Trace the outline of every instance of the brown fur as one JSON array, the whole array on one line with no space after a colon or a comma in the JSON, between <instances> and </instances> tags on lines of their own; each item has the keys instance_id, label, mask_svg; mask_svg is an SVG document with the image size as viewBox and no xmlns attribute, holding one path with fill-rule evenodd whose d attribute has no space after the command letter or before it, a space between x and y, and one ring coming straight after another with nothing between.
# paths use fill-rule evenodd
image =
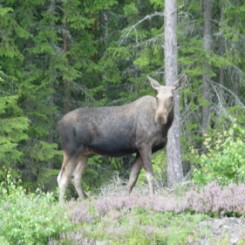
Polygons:
<instances>
[{"instance_id":1,"label":"brown fur","mask_svg":"<svg viewBox=\"0 0 245 245\"><path fill-rule=\"evenodd\" d=\"M82 173L86 167L88 158L93 154L97 154L111 156L120 156L132 153L136 153L136 157L131 171L128 186L129 193L131 192L137 180L140 171L143 167L147 173L147 177L151 194L154 194L153 174L152 165L150 160L152 152L156 151L164 147L167 142L167 133L173 121L174 91L178 86L178 84L173 86L161 86L158 82L153 79L148 77L153 87L157 92L157 98L150 96L145 96L127 105L111 107L91 108L82 108L72 111L65 115L59 123L59 127L64 155L63 163L57 180L59 185L60 193L59 200L63 202L68 182L71 180L80 198L84 198L85 194L80 184Z\"/></svg>"}]
</instances>

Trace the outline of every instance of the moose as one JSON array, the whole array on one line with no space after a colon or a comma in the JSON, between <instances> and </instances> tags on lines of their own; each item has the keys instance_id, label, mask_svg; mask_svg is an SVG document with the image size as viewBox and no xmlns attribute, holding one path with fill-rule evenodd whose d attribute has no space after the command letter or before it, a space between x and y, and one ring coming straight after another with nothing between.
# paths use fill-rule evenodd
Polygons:
<instances>
[{"instance_id":1,"label":"moose","mask_svg":"<svg viewBox=\"0 0 245 245\"><path fill-rule=\"evenodd\" d=\"M65 201L65 193L70 180L74 186L80 199L86 198L81 183L81 178L89 157L95 154L107 156L121 156L133 153L137 153L132 166L127 187L128 193L131 193L133 188L136 184L139 173L142 167L145 169L150 192L150 196L154 194L154 180L151 159L152 153L157 151L165 146L167 142L167 133L172 124L174 117L174 91L180 86L184 79L184 75L176 81L173 86L165 86L161 85L155 80L148 76L151 85L157 92L156 97L150 96L144 96L128 104L119 106L92 108L79 108L67 113L59 122L58 126L61 139L61 143L64 153L62 166L57 179L59 190L59 202Z\"/></svg>"}]
</instances>

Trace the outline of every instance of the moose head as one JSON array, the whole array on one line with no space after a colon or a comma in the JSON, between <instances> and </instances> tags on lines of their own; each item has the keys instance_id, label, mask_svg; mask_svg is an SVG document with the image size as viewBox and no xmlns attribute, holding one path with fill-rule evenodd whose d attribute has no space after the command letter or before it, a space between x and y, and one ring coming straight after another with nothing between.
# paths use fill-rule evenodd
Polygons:
<instances>
[{"instance_id":1,"label":"moose head","mask_svg":"<svg viewBox=\"0 0 245 245\"><path fill-rule=\"evenodd\" d=\"M185 75L183 75L171 86L165 86L161 85L154 79L148 76L148 80L150 81L152 86L157 92L156 101L157 99L157 108L155 116L155 121L156 123L165 124L167 123L169 113L173 110L174 106L174 92L177 88L181 86L181 85L185 79Z\"/></svg>"}]
</instances>

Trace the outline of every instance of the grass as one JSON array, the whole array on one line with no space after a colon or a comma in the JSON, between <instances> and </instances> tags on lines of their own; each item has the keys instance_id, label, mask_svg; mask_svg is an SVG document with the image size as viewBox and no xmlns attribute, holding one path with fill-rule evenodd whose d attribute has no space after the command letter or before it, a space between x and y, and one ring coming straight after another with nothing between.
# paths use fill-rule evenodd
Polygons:
<instances>
[{"instance_id":1,"label":"grass","mask_svg":"<svg viewBox=\"0 0 245 245\"><path fill-rule=\"evenodd\" d=\"M0 184L0 244L7 245L28 244L65 244L94 244L100 241L104 244L154 245L203 244L218 244L227 245L231 244L230 234L224 230L218 235L213 233L212 216L220 217L221 215L240 216L239 220L244 220L245 211L244 184L232 185L222 188L215 183L211 183L201 189L183 190L178 186L177 192L169 193L165 191L150 198L147 193L135 191L131 196L125 195L120 188L114 192L102 191L103 195L90 198L81 202L71 201L63 206L58 204L53 195L40 192L28 193L21 187L11 181ZM234 233L239 233L239 239L236 244L245 245L245 220Z\"/></svg>"},{"instance_id":2,"label":"grass","mask_svg":"<svg viewBox=\"0 0 245 245\"><path fill-rule=\"evenodd\" d=\"M77 224L77 229L75 232L64 234L64 239L67 239L68 244L92 244L99 241L104 242L103 244L130 244L135 245L140 244L162 244L170 245L187 244L214 244L231 245L230 234L226 232L220 224L218 228L220 230L219 234L213 234L212 221L216 222L217 218L211 218L222 215L239 216L242 220L245 210L245 202L242 193L244 193L244 185L233 185L223 188L214 183L211 183L200 190L186 190L178 187L176 192L170 194L165 191L151 198L143 192L135 192L130 196L124 195L120 188L118 192L110 192L103 191L104 195L90 198L82 202L71 201L68 205L70 208L70 218L72 222ZM245 237L245 226L239 230L239 240L236 244L244 245L243 240ZM226 198L226 203L223 202L223 198ZM88 243L84 243L85 238Z\"/></svg>"},{"instance_id":3,"label":"grass","mask_svg":"<svg viewBox=\"0 0 245 245\"><path fill-rule=\"evenodd\" d=\"M73 234L69 233L64 236L64 240L69 241L70 238L70 244L74 244L76 242L83 242L85 237L91 241L103 241L107 244L133 244L131 245L139 244L143 245L154 244L166 244L170 245L179 244L185 244L197 241L201 236L205 236L203 229L197 228L201 221L210 218L206 215L202 214L197 214L193 215L189 213L177 214L170 212L158 212L151 210L146 210L134 208L135 209L121 211L117 210L112 210L101 216L94 214L94 218L87 222L78 223L77 232ZM80 233L80 238L77 237L76 233Z\"/></svg>"}]
</instances>

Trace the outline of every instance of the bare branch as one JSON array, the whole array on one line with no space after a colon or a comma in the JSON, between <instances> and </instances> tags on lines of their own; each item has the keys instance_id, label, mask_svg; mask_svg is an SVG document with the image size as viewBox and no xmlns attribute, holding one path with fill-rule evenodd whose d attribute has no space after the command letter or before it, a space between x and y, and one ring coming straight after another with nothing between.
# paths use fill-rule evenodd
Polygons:
<instances>
[{"instance_id":1,"label":"bare branch","mask_svg":"<svg viewBox=\"0 0 245 245\"><path fill-rule=\"evenodd\" d=\"M223 102L217 89L214 85L215 84L211 83L210 84L212 87L218 99L218 103L219 101L218 105L221 110L225 116L226 114L232 122L234 121L233 117L230 115L229 114L226 109L223 105Z\"/></svg>"},{"instance_id":2,"label":"bare branch","mask_svg":"<svg viewBox=\"0 0 245 245\"><path fill-rule=\"evenodd\" d=\"M127 39L132 30L134 30L136 34L136 42L138 42L138 37L136 29L136 27L146 20L152 19L154 17L159 16L164 17L164 13L162 12L156 12L149 15L147 15L142 19L140 20L129 28L126 33L127 34L123 35L119 42L119 46Z\"/></svg>"},{"instance_id":3,"label":"bare branch","mask_svg":"<svg viewBox=\"0 0 245 245\"><path fill-rule=\"evenodd\" d=\"M232 96L236 102L236 105L242 106L241 107L245 112L245 106L241 101L237 95L231 90L227 88L221 84L215 82L211 80L211 81L208 82L212 85L214 85L211 87L215 86L220 88L227 92L228 94L232 95Z\"/></svg>"}]
</instances>

